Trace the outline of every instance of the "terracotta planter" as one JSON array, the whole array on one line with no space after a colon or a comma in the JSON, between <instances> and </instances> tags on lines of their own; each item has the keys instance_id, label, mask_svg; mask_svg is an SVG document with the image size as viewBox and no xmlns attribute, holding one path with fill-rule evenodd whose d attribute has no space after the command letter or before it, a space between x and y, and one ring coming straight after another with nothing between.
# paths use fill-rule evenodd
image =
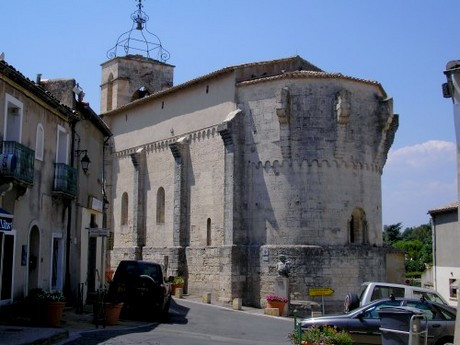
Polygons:
<instances>
[{"instance_id":1,"label":"terracotta planter","mask_svg":"<svg viewBox=\"0 0 460 345\"><path fill-rule=\"evenodd\" d=\"M175 296L175 292L176 288L182 288L183 290L184 286L184 283L180 284L171 284L171 291L172 289L171 293L174 297Z\"/></svg>"},{"instance_id":2,"label":"terracotta planter","mask_svg":"<svg viewBox=\"0 0 460 345\"><path fill-rule=\"evenodd\" d=\"M118 322L121 310L123 306L123 303L105 303L105 313L106 319L105 321L106 325L116 325Z\"/></svg>"},{"instance_id":3,"label":"terracotta planter","mask_svg":"<svg viewBox=\"0 0 460 345\"><path fill-rule=\"evenodd\" d=\"M270 308L277 308L279 309L279 313L281 316L284 310L284 307L286 303L285 302L277 301L267 301L267 307Z\"/></svg>"},{"instance_id":4,"label":"terracotta planter","mask_svg":"<svg viewBox=\"0 0 460 345\"><path fill-rule=\"evenodd\" d=\"M51 327L59 327L65 305L65 302L46 302L44 305L44 318L43 320L45 325Z\"/></svg>"}]
</instances>

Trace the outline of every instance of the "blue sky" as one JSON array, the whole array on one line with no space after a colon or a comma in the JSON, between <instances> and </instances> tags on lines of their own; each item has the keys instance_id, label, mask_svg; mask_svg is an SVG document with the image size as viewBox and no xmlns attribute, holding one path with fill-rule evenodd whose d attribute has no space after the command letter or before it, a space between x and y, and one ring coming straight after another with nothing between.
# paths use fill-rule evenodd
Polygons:
<instances>
[{"instance_id":1,"label":"blue sky","mask_svg":"<svg viewBox=\"0 0 460 345\"><path fill-rule=\"evenodd\" d=\"M400 125L382 179L383 207L383 224L402 223L404 228L429 222L428 210L456 200L456 161L452 102L442 97L441 84L446 81L443 72L447 61L460 58L460 26L458 20L460 1L456 0L390 0L386 1L358 0L176 0L143 0L144 10L149 16L148 29L160 37L164 47L172 54L168 63L175 65L175 85L229 65L299 55L324 70L380 82L388 94L394 98L394 112L400 115ZM3 1L0 5L0 25L3 34L0 43L0 51L5 53L6 61L34 81L37 73L42 73L42 78L75 78L85 90L87 100L98 113L99 105L100 64L107 60L106 53L115 43L119 35L131 28L130 16L136 9L137 0L64 1L50 0L24 0L20 1Z\"/></svg>"}]
</instances>

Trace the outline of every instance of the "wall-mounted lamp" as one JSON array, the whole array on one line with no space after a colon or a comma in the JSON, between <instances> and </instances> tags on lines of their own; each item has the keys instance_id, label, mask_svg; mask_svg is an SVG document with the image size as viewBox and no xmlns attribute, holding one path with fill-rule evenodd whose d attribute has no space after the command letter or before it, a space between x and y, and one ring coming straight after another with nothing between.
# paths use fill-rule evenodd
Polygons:
<instances>
[{"instance_id":1,"label":"wall-mounted lamp","mask_svg":"<svg viewBox=\"0 0 460 345\"><path fill-rule=\"evenodd\" d=\"M89 168L89 166L91 162L87 154L87 150L76 150L75 153L78 158L83 152L84 154L84 155L80 161L83 172L86 174Z\"/></svg>"}]
</instances>

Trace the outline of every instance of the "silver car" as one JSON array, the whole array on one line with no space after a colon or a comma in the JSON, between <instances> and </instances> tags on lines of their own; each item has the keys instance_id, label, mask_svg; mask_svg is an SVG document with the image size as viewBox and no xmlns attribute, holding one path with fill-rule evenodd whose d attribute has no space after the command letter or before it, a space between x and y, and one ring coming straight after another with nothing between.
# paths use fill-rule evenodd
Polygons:
<instances>
[{"instance_id":1,"label":"silver car","mask_svg":"<svg viewBox=\"0 0 460 345\"><path fill-rule=\"evenodd\" d=\"M441 345L453 343L456 314L456 309L446 305L424 300L397 298L379 300L354 310L346 314L334 315L300 320L302 330L315 325L319 327L326 325L333 326L340 330L344 330L350 333L354 344L381 344L381 336L379 311L385 308L400 306L414 307L423 311L427 320L428 334L428 344L433 345Z\"/></svg>"}]
</instances>

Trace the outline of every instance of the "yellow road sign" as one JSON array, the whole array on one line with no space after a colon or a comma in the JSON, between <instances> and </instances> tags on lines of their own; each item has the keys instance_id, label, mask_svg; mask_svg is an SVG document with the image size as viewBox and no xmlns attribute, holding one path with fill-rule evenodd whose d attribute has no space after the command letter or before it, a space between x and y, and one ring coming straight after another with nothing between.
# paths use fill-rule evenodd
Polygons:
<instances>
[{"instance_id":1,"label":"yellow road sign","mask_svg":"<svg viewBox=\"0 0 460 345\"><path fill-rule=\"evenodd\" d=\"M309 291L309 295L312 296L329 296L333 294L334 292L334 290L330 288L310 288Z\"/></svg>"}]
</instances>

